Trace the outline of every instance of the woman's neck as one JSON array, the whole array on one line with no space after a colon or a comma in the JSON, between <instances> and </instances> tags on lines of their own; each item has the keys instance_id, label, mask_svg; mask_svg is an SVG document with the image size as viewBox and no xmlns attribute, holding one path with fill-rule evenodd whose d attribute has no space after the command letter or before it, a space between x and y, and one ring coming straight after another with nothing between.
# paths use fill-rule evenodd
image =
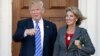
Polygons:
<instances>
[{"instance_id":1,"label":"woman's neck","mask_svg":"<svg viewBox=\"0 0 100 56\"><path fill-rule=\"evenodd\" d=\"M67 31L67 33L72 34L74 34L76 26L77 25L70 25L72 26L68 26Z\"/></svg>"}]
</instances>

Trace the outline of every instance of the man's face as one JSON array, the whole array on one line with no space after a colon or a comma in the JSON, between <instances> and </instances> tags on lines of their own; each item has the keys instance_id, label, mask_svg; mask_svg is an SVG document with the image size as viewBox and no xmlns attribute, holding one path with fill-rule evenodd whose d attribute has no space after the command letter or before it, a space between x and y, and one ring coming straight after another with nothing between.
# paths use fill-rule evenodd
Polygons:
<instances>
[{"instance_id":1,"label":"man's face","mask_svg":"<svg viewBox=\"0 0 100 56\"><path fill-rule=\"evenodd\" d=\"M30 10L30 14L34 20L38 20L41 19L43 12L43 8L37 4L37 5L30 6L32 7L28 10Z\"/></svg>"}]
</instances>

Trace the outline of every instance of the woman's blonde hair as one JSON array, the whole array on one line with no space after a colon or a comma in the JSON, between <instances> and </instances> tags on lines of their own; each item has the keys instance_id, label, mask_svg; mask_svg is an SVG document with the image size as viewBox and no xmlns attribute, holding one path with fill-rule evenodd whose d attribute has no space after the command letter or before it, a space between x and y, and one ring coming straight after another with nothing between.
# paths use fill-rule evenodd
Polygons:
<instances>
[{"instance_id":1,"label":"woman's blonde hair","mask_svg":"<svg viewBox=\"0 0 100 56\"><path fill-rule=\"evenodd\" d=\"M76 23L77 27L78 26L81 24L82 20L86 19L82 14L78 8L76 7L68 7L65 9L66 13L69 11L71 11L78 19Z\"/></svg>"}]
</instances>

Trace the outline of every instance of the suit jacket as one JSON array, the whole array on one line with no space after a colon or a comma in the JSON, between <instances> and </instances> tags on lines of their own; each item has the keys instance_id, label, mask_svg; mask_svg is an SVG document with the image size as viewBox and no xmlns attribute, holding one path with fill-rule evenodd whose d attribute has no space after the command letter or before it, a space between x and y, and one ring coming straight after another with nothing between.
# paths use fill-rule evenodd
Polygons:
<instances>
[{"instance_id":1,"label":"suit jacket","mask_svg":"<svg viewBox=\"0 0 100 56\"><path fill-rule=\"evenodd\" d=\"M58 33L57 38L55 43L54 52L53 56L91 56L89 55L94 54L95 50L90 38L88 34L86 29L78 27L76 27L75 32L71 40L70 44L68 48L66 48L66 44L65 39L66 34L67 26L65 26L61 28ZM82 47L82 49L79 49L75 46L74 41L76 40L80 40Z\"/></svg>"},{"instance_id":2,"label":"suit jacket","mask_svg":"<svg viewBox=\"0 0 100 56\"><path fill-rule=\"evenodd\" d=\"M34 56L35 50L35 37L33 36L28 36L24 37L25 28L26 29L34 28L34 24L33 23L32 18L30 18L28 19L22 20L18 22L17 27L17 29L14 35L13 36L13 40L17 42L21 42L21 45L20 52L19 56ZM53 56L54 43L56 39L57 32L56 25L53 23L43 19L44 25L44 35L43 48L43 55L41 56Z\"/></svg>"}]
</instances>

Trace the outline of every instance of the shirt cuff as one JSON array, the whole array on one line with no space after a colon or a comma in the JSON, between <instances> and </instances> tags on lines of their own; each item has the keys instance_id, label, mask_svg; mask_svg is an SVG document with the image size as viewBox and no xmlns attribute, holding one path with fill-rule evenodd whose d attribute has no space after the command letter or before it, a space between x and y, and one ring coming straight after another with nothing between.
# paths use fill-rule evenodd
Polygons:
<instances>
[{"instance_id":1,"label":"shirt cuff","mask_svg":"<svg viewBox=\"0 0 100 56\"><path fill-rule=\"evenodd\" d=\"M25 38L27 36L26 31L25 29L24 36Z\"/></svg>"}]
</instances>

